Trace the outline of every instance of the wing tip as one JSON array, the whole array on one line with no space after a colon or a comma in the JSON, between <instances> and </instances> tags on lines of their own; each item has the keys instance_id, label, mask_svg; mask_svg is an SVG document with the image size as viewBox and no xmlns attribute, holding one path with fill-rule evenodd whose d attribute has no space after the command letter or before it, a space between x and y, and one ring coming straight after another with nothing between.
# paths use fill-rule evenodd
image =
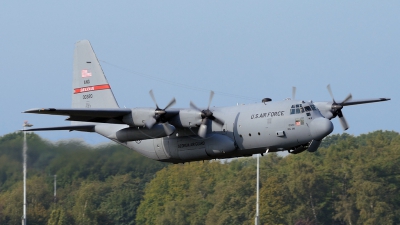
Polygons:
<instances>
[{"instance_id":1,"label":"wing tip","mask_svg":"<svg viewBox=\"0 0 400 225\"><path fill-rule=\"evenodd\" d=\"M24 113L37 113L43 111L58 111L54 108L33 108L35 109L31 109L21 112Z\"/></svg>"},{"instance_id":2,"label":"wing tip","mask_svg":"<svg viewBox=\"0 0 400 225\"><path fill-rule=\"evenodd\" d=\"M42 110L38 108L33 108L35 109L29 109L22 112L23 113L32 113Z\"/></svg>"}]
</instances>

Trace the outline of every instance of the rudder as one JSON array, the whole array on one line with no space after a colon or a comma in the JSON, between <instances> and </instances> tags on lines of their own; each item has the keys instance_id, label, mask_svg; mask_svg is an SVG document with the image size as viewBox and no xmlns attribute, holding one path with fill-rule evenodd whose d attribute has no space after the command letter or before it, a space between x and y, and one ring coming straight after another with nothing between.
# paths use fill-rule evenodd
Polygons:
<instances>
[{"instance_id":1,"label":"rudder","mask_svg":"<svg viewBox=\"0 0 400 225\"><path fill-rule=\"evenodd\" d=\"M72 108L119 108L119 107L114 96L97 58L89 41L87 40L81 40L76 43L74 52L73 73L73 83L72 104Z\"/></svg>"}]
</instances>

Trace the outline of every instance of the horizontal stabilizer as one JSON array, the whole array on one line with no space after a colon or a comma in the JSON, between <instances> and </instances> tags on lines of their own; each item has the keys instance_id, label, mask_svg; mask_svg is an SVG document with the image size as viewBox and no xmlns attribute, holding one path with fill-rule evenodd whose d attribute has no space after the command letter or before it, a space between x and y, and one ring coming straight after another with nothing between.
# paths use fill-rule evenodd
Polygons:
<instances>
[{"instance_id":1,"label":"horizontal stabilizer","mask_svg":"<svg viewBox=\"0 0 400 225\"><path fill-rule=\"evenodd\" d=\"M49 131L60 130L77 131L90 132L94 132L95 125L78 125L76 126L64 126L56 127L38 128L33 128L22 130L20 131Z\"/></svg>"}]
</instances>

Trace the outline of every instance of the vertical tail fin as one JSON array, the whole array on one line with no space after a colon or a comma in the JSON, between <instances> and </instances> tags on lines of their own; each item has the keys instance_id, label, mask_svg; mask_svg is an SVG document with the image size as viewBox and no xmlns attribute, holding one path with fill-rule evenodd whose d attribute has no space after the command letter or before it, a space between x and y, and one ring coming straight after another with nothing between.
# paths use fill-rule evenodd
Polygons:
<instances>
[{"instance_id":1,"label":"vertical tail fin","mask_svg":"<svg viewBox=\"0 0 400 225\"><path fill-rule=\"evenodd\" d=\"M119 107L101 67L89 41L87 40L82 40L77 42L75 46L73 68L73 79L72 108L119 108Z\"/></svg>"}]
</instances>

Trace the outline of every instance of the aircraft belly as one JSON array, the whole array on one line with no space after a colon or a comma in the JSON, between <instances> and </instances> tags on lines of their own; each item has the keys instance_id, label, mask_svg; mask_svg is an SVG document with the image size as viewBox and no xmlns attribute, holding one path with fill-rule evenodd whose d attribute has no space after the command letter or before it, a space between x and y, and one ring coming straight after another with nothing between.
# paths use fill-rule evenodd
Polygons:
<instances>
[{"instance_id":1,"label":"aircraft belly","mask_svg":"<svg viewBox=\"0 0 400 225\"><path fill-rule=\"evenodd\" d=\"M158 157L160 160L169 159L170 157L166 151L165 150L164 146L167 145L168 145L168 138L155 138L157 139L153 139L153 143L155 152Z\"/></svg>"},{"instance_id":2,"label":"aircraft belly","mask_svg":"<svg viewBox=\"0 0 400 225\"><path fill-rule=\"evenodd\" d=\"M154 148L154 144L153 140L149 139L151 140L143 140L127 142L126 145L126 146L135 151L151 159L159 160L159 157L158 157Z\"/></svg>"}]
</instances>

